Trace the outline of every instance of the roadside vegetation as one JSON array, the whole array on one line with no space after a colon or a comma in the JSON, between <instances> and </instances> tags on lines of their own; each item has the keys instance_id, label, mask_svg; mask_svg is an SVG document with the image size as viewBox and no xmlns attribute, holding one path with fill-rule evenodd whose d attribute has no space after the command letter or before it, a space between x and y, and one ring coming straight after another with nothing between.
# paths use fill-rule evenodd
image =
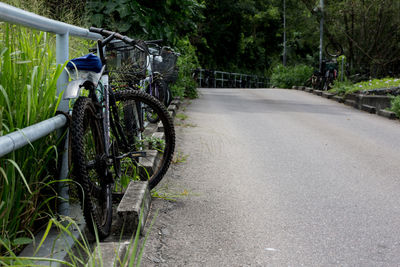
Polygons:
<instances>
[{"instance_id":1,"label":"roadside vegetation","mask_svg":"<svg viewBox=\"0 0 400 267\"><path fill-rule=\"evenodd\" d=\"M353 83L349 80L343 81L345 82L336 81L331 91L342 95L359 92L364 93L377 89L387 89L400 88L400 78L385 78L381 79L373 79L356 83Z\"/></svg>"}]
</instances>

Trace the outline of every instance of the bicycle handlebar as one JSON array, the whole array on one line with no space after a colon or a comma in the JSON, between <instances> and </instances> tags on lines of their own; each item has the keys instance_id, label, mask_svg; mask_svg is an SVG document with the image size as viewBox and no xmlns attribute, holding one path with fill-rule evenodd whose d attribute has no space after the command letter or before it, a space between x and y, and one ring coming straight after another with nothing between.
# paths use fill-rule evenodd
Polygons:
<instances>
[{"instance_id":1,"label":"bicycle handlebar","mask_svg":"<svg viewBox=\"0 0 400 267\"><path fill-rule=\"evenodd\" d=\"M98 33L106 37L113 36L116 38L121 40L132 45L136 45L136 41L126 36L120 34L116 32L109 31L101 28L90 27L89 30L91 32Z\"/></svg>"},{"instance_id":2,"label":"bicycle handlebar","mask_svg":"<svg viewBox=\"0 0 400 267\"><path fill-rule=\"evenodd\" d=\"M145 41L145 44L159 44L163 42L163 39L156 39L158 40L153 40Z\"/></svg>"}]
</instances>

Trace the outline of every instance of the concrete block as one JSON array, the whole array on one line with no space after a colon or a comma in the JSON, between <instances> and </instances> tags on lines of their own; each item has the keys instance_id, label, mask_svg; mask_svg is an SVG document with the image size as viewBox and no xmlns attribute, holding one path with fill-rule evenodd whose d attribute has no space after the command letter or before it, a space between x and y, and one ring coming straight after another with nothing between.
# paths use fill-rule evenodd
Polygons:
<instances>
[{"instance_id":1,"label":"concrete block","mask_svg":"<svg viewBox=\"0 0 400 267\"><path fill-rule=\"evenodd\" d=\"M344 102L344 98L340 96L333 96L332 99L340 103L343 103Z\"/></svg>"},{"instance_id":2,"label":"concrete block","mask_svg":"<svg viewBox=\"0 0 400 267\"><path fill-rule=\"evenodd\" d=\"M158 151L156 150L147 150L146 153L146 157L140 157L139 162L139 172L144 175L143 177L147 176L148 175L146 174L151 175L154 173L155 166L157 165L158 161Z\"/></svg>"},{"instance_id":3,"label":"concrete block","mask_svg":"<svg viewBox=\"0 0 400 267\"><path fill-rule=\"evenodd\" d=\"M175 105L178 109L181 104L181 101L179 100L173 100L170 105Z\"/></svg>"},{"instance_id":4,"label":"concrete block","mask_svg":"<svg viewBox=\"0 0 400 267\"><path fill-rule=\"evenodd\" d=\"M147 181L131 181L122 199L117 208L117 213L119 218L119 222L124 230L124 234L128 234L133 235L136 231L140 221L141 227L141 233L143 233L143 229L150 209L151 197L149 189L149 185Z\"/></svg>"},{"instance_id":5,"label":"concrete block","mask_svg":"<svg viewBox=\"0 0 400 267\"><path fill-rule=\"evenodd\" d=\"M304 91L311 93L315 90L311 88L305 88Z\"/></svg>"},{"instance_id":6,"label":"concrete block","mask_svg":"<svg viewBox=\"0 0 400 267\"><path fill-rule=\"evenodd\" d=\"M123 260L128 250L129 246L129 241L123 242L102 242L96 245L93 253L88 261L87 266L114 266L118 267Z\"/></svg>"},{"instance_id":7,"label":"concrete block","mask_svg":"<svg viewBox=\"0 0 400 267\"><path fill-rule=\"evenodd\" d=\"M322 92L322 97L330 99L335 95L332 93L326 92Z\"/></svg>"},{"instance_id":8,"label":"concrete block","mask_svg":"<svg viewBox=\"0 0 400 267\"><path fill-rule=\"evenodd\" d=\"M164 127L161 121L160 121L157 126L157 131L159 132L163 132L164 131Z\"/></svg>"},{"instance_id":9,"label":"concrete block","mask_svg":"<svg viewBox=\"0 0 400 267\"><path fill-rule=\"evenodd\" d=\"M314 89L313 94L320 96L322 95L322 91L320 90L315 90Z\"/></svg>"},{"instance_id":10,"label":"concrete block","mask_svg":"<svg viewBox=\"0 0 400 267\"><path fill-rule=\"evenodd\" d=\"M298 89L298 86L292 86L292 89Z\"/></svg>"},{"instance_id":11,"label":"concrete block","mask_svg":"<svg viewBox=\"0 0 400 267\"><path fill-rule=\"evenodd\" d=\"M171 104L172 105L168 106L168 111L173 113L173 118L175 116L177 109L177 107L176 106Z\"/></svg>"},{"instance_id":12,"label":"concrete block","mask_svg":"<svg viewBox=\"0 0 400 267\"><path fill-rule=\"evenodd\" d=\"M368 105L364 104L361 106L361 110L366 111L370 113L376 113L376 108L373 106Z\"/></svg>"},{"instance_id":13,"label":"concrete block","mask_svg":"<svg viewBox=\"0 0 400 267\"><path fill-rule=\"evenodd\" d=\"M68 253L72 250L75 245L75 240L81 240L80 232L84 232L84 229L86 225L82 213L81 208L79 204L70 204L70 217L76 221L80 231L73 226L75 225L70 225L69 230L71 235L61 232L57 229L53 227L48 234L42 245L36 254L34 254L41 240L45 233L45 230L42 230L39 234L35 236L36 244L30 244L18 255L21 257L29 257L48 258L62 260L67 260L68 256ZM49 261L41 260L43 261L38 260L33 263L42 266L62 267L62 265L57 262L52 262L51 266Z\"/></svg>"},{"instance_id":14,"label":"concrete block","mask_svg":"<svg viewBox=\"0 0 400 267\"><path fill-rule=\"evenodd\" d=\"M378 115L391 119L396 119L397 117L395 113L394 112L382 109L378 111Z\"/></svg>"},{"instance_id":15,"label":"concrete block","mask_svg":"<svg viewBox=\"0 0 400 267\"><path fill-rule=\"evenodd\" d=\"M355 107L356 105L356 101L355 100L347 99L344 101L344 104L348 106Z\"/></svg>"}]
</instances>

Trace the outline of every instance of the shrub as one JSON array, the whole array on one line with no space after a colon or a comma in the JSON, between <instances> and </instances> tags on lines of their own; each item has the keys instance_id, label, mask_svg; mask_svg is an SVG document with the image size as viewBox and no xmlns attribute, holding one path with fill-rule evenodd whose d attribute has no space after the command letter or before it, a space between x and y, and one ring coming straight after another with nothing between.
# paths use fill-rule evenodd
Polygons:
<instances>
[{"instance_id":1,"label":"shrub","mask_svg":"<svg viewBox=\"0 0 400 267\"><path fill-rule=\"evenodd\" d=\"M199 67L199 65L194 46L191 45L188 38L184 38L179 40L177 44L177 50L180 54L180 55L177 61L177 65L179 69L178 79L171 89L174 96L186 97L195 98L198 96L197 89L197 84L192 77L193 70Z\"/></svg>"},{"instance_id":2,"label":"shrub","mask_svg":"<svg viewBox=\"0 0 400 267\"><path fill-rule=\"evenodd\" d=\"M281 64L279 64L272 69L271 80L271 85L282 88L290 88L295 85L304 85L305 83L310 77L312 75L313 69L312 67L306 65L302 65L288 66L286 67Z\"/></svg>"},{"instance_id":3,"label":"shrub","mask_svg":"<svg viewBox=\"0 0 400 267\"><path fill-rule=\"evenodd\" d=\"M391 106L390 110L394 112L399 119L400 117L400 96L396 96L395 98L394 96L391 102Z\"/></svg>"}]
</instances>

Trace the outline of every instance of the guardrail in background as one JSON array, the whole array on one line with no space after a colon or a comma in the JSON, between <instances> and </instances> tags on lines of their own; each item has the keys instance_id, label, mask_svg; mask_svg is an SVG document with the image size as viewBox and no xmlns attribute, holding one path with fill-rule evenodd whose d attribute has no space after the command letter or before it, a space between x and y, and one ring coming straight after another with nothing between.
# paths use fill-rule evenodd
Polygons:
<instances>
[{"instance_id":1,"label":"guardrail in background","mask_svg":"<svg viewBox=\"0 0 400 267\"><path fill-rule=\"evenodd\" d=\"M262 77L255 75L250 75L237 73L233 73L218 71L214 71L203 69L196 69L195 72L195 78L197 82L199 87L218 88L265 88L269 87L269 79L266 77Z\"/></svg>"},{"instance_id":2,"label":"guardrail in background","mask_svg":"<svg viewBox=\"0 0 400 267\"><path fill-rule=\"evenodd\" d=\"M86 29L40 16L14 7L0 2L0 20L14 24L17 24L38 30L56 34L56 64L63 64L69 59L69 35L93 40L102 39L101 35L90 32ZM54 117L23 129L0 137L0 157L1 157L51 133L52 131L63 128L66 124L67 120L64 115L58 115ZM68 175L68 138L65 138L65 143L62 152L62 161L59 177L60 181L66 179ZM65 70L59 78L57 82L57 93L59 94L64 90L68 80ZM59 213L65 215L69 215L69 203L63 200L60 204ZM62 183L58 187L61 199L68 199L68 188ZM66 112L68 111L68 101L60 101L59 110ZM60 137L64 132L59 132Z\"/></svg>"}]
</instances>

